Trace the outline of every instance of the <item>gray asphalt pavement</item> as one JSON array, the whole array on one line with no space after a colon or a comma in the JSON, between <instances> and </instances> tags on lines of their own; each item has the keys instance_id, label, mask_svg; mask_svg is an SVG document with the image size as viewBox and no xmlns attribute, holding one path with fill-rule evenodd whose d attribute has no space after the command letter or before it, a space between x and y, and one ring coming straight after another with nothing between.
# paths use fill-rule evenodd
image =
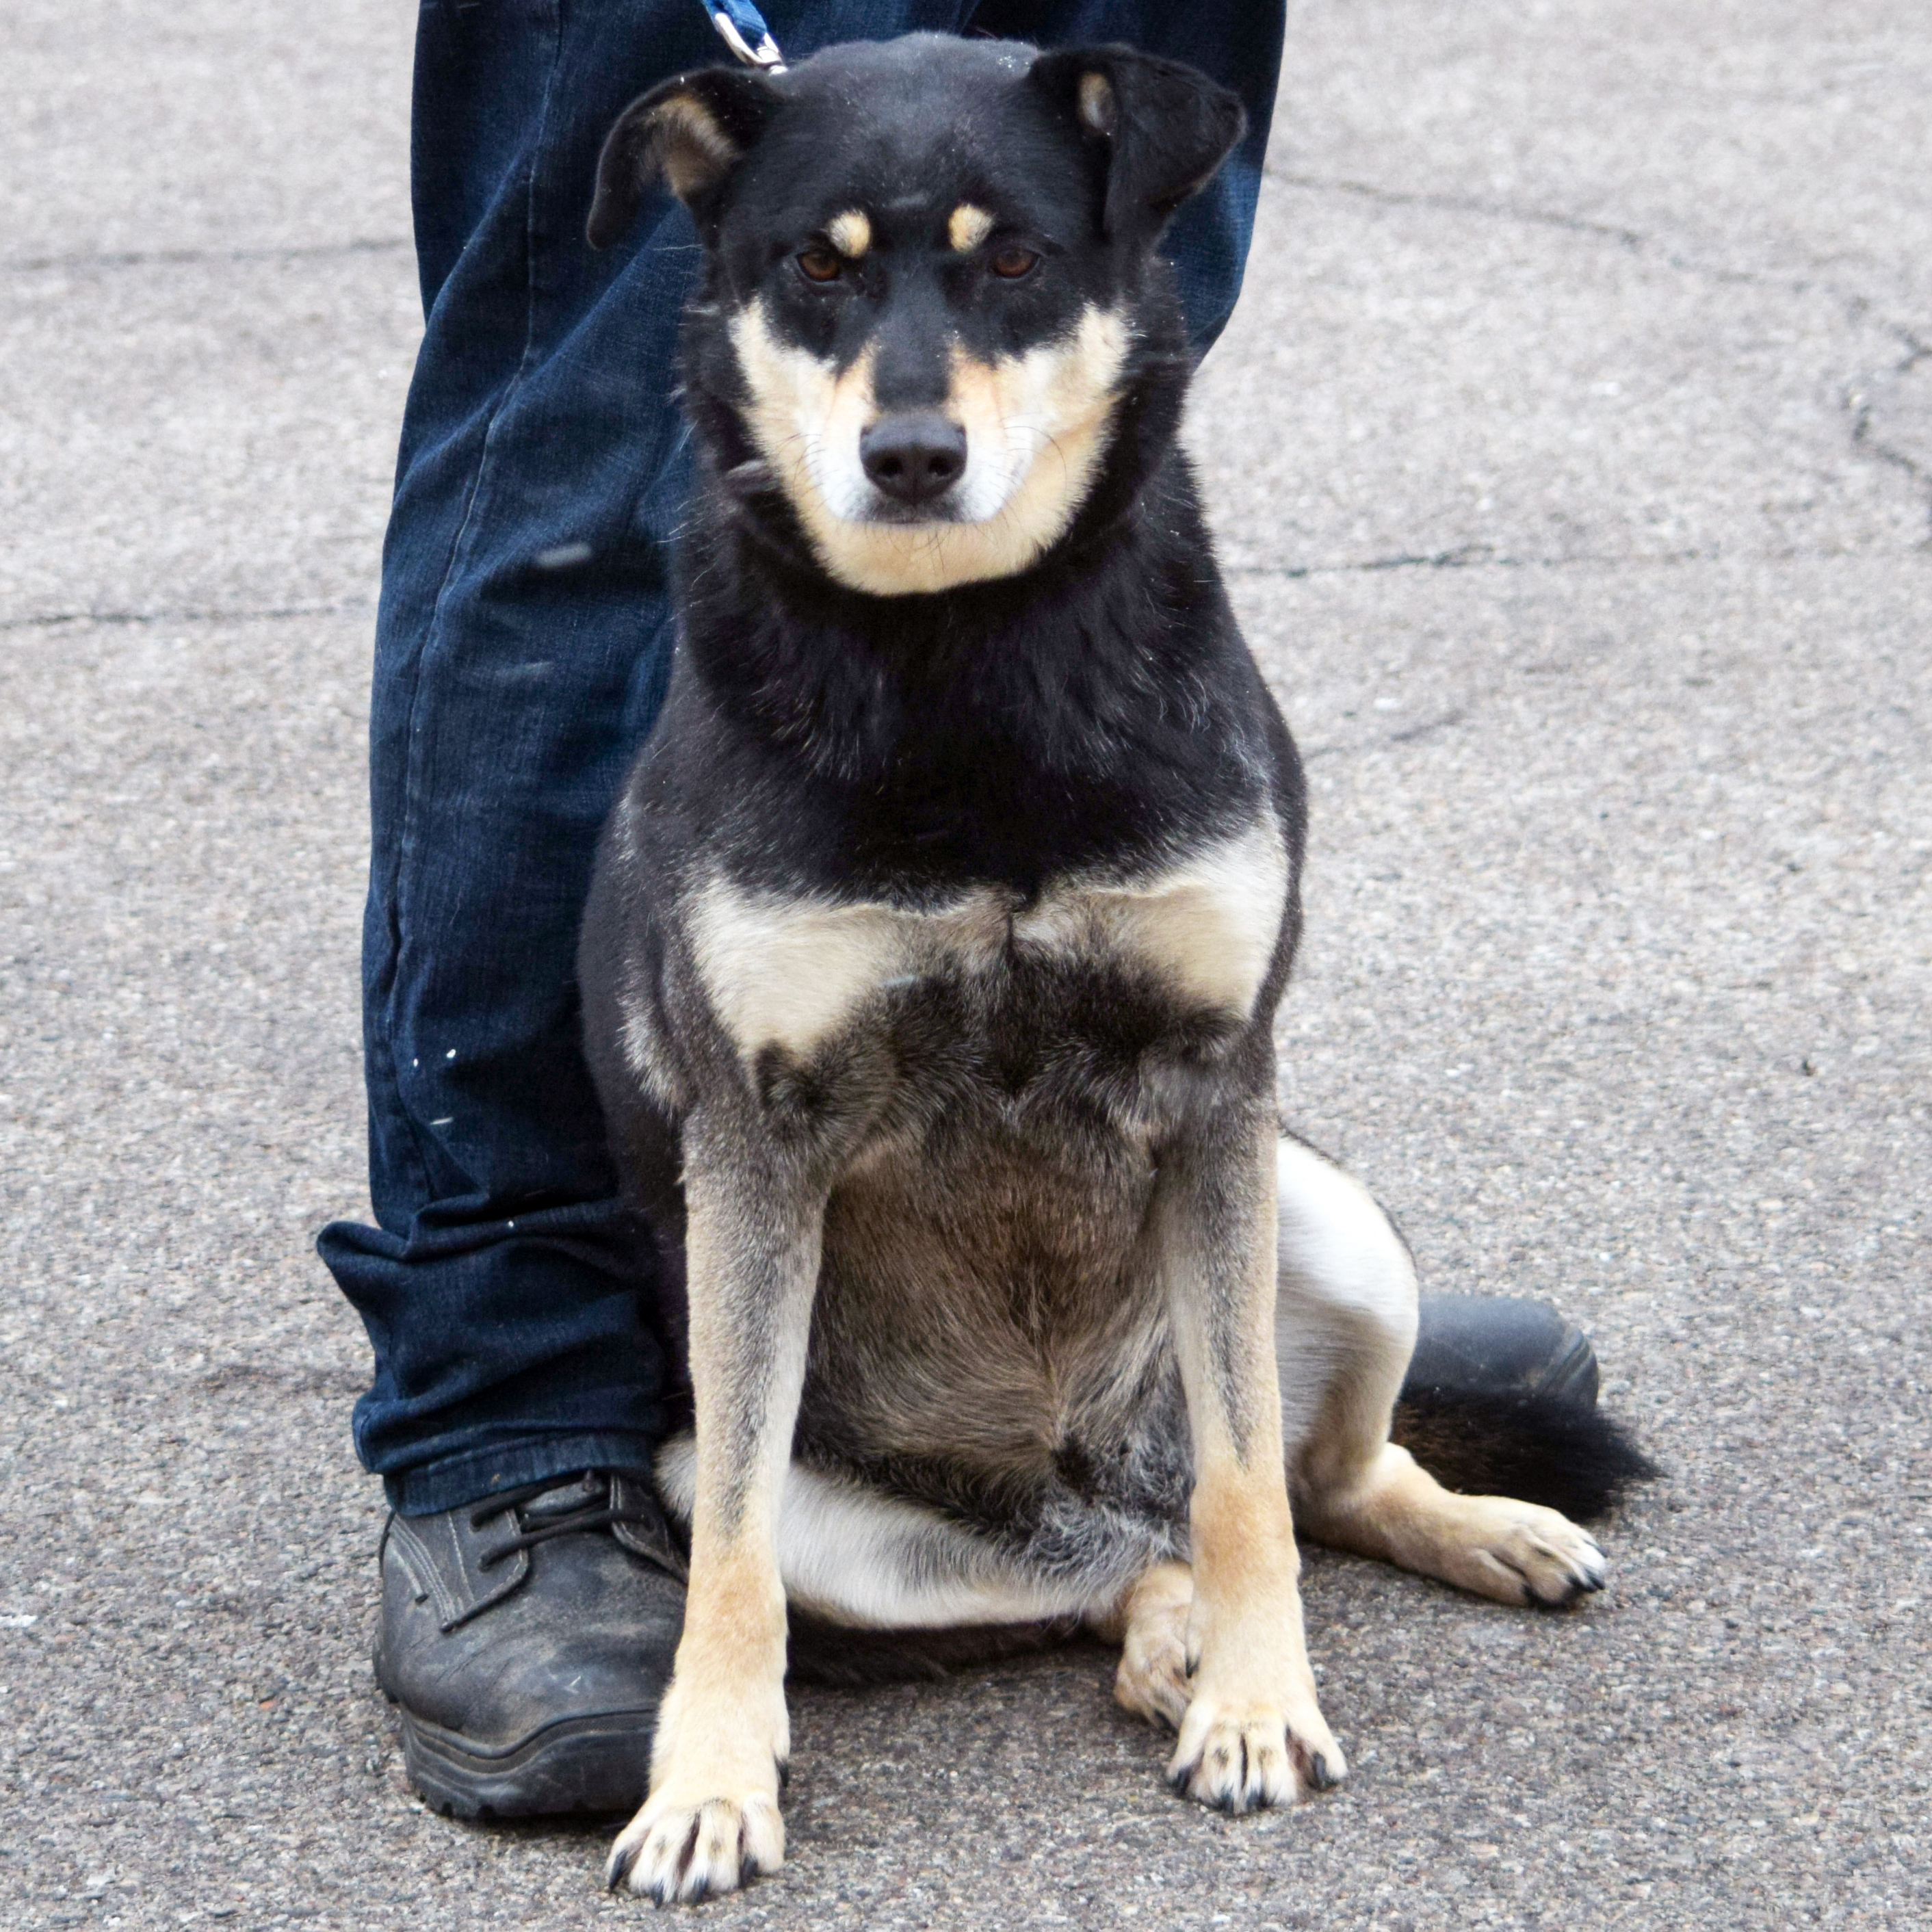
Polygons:
<instances>
[{"instance_id":1,"label":"gray asphalt pavement","mask_svg":"<svg viewBox=\"0 0 1932 1932\"><path fill-rule=\"evenodd\" d=\"M1282 111L1246 296L1203 378L1191 428L1250 633L1308 755L1315 799L1306 954L1281 1034L1291 1112L1396 1207L1432 1285L1545 1293L1592 1326L1608 1390L1671 1474L1607 1528L1612 1588L1577 1614L1525 1617L1353 1559L1310 1558L1310 1643L1354 1779L1303 1812L1230 1822L1166 1796L1160 1739L1114 1710L1097 1649L932 1688L798 1697L788 1870L707 1915L718 1928L1921 1926L1932 1919L1932 1352L1925 1324L1932 1249L1932 34L1919 0L1294 0ZM364 1347L310 1249L322 1220L360 1206L355 956L364 842L362 740L375 569L397 417L417 326L405 183L409 8L4 0L9 94L0 197L0 1925L568 1928L649 1916L598 1892L598 1830L453 1825L413 1802L366 1660L380 1504L347 1438Z\"/></svg>"}]
</instances>

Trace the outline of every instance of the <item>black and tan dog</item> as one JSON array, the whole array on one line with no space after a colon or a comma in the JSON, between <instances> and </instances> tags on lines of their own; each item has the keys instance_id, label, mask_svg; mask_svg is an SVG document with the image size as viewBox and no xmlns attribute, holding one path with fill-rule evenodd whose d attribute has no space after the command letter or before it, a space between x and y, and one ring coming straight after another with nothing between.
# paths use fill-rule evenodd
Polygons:
<instances>
[{"instance_id":1,"label":"black and tan dog","mask_svg":"<svg viewBox=\"0 0 1932 1932\"><path fill-rule=\"evenodd\" d=\"M616 1842L611 1879L665 1901L728 1889L781 1862L788 1610L856 1632L1080 1620L1121 1643L1120 1700L1177 1727L1176 1786L1232 1810L1288 1802L1345 1774L1304 1652L1295 1531L1513 1603L1561 1603L1604 1580L1594 1541L1550 1508L1447 1490L1390 1436L1415 1329L1416 1286L1405 1244L1358 1184L1276 1125L1272 1021L1297 941L1304 799L1295 750L1231 616L1176 433L1190 360L1160 236L1240 135L1236 100L1192 71L1117 46L1065 52L920 38L826 51L785 75L706 70L662 86L628 109L606 146L590 235L614 240L662 176L696 217L709 266L687 326L685 380L701 468L681 563L682 632L667 710L607 830L581 952L589 1044L628 1186L686 1264L694 1427L664 1453L660 1486L691 1526L689 1604L644 1809Z\"/></svg>"}]
</instances>

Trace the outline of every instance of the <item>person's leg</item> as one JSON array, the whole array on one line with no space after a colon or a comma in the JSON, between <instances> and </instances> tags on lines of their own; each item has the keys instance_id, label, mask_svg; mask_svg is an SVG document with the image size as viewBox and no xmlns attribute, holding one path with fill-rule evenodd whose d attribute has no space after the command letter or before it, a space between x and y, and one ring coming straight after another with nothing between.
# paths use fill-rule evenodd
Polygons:
<instances>
[{"instance_id":1,"label":"person's leg","mask_svg":"<svg viewBox=\"0 0 1932 1932\"><path fill-rule=\"evenodd\" d=\"M662 1426L662 1367L634 1231L625 1224L578 1036L574 938L598 830L626 768L653 722L668 666L668 547L682 503L684 436L673 400L676 330L696 262L695 236L668 196L646 211L622 248L596 255L582 236L601 140L628 99L667 74L724 57L694 0L538 0L489 8L431 0L420 14L412 170L427 328L404 424L377 631L372 727L372 858L364 976L374 1227L339 1222L323 1232L321 1250L369 1329L376 1374L356 1412L356 1446L396 1505L383 1542L377 1677L398 1703L410 1776L434 1804L469 1815L635 1806L682 1613L678 1564L643 1472ZM812 9L817 38L928 22L876 7Z\"/></svg>"},{"instance_id":2,"label":"person's leg","mask_svg":"<svg viewBox=\"0 0 1932 1932\"><path fill-rule=\"evenodd\" d=\"M657 1707L682 1620L682 1591L646 1482L635 1481L661 1430L662 1360L578 1048L572 959L593 844L610 796L654 716L669 654L664 550L679 506L681 442L668 374L690 259L682 215L659 206L626 249L596 257L581 242L582 216L602 128L651 76L712 53L702 13L678 0L481 7L430 0L418 16L412 179L426 329L405 418L377 628L371 735L372 865L364 931L364 1029L374 1228L338 1222L322 1232L321 1251L368 1328L376 1369L355 1417L357 1449L398 1508L383 1537L376 1676L397 1702L410 1778L436 1808L468 1815L629 1808L642 1793Z\"/></svg>"},{"instance_id":3,"label":"person's leg","mask_svg":"<svg viewBox=\"0 0 1932 1932\"><path fill-rule=\"evenodd\" d=\"M571 956L594 842L610 796L653 716L668 657L664 547L678 506L681 434L668 393L677 312L689 277L682 216L661 206L625 249L596 257L581 242L582 212L602 132L638 85L712 52L703 14L681 0L637 0L600 9L426 4L419 20L412 172L427 328L405 418L377 630L371 740L372 864L364 932L364 1018L374 1228L339 1222L322 1232L321 1251L369 1329L376 1375L356 1414L357 1448L402 1510L419 1514L585 1466L644 1468L659 1424L660 1369L578 1045Z\"/></svg>"}]
</instances>

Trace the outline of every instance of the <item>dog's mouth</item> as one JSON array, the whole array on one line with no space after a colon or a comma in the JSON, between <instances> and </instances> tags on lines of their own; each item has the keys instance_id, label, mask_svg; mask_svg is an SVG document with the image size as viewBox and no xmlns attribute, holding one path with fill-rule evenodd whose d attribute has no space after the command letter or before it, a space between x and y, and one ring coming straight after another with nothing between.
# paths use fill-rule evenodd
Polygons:
<instances>
[{"instance_id":1,"label":"dog's mouth","mask_svg":"<svg viewBox=\"0 0 1932 1932\"><path fill-rule=\"evenodd\" d=\"M867 506L860 515L845 520L903 529L920 529L937 526L949 526L982 520L966 518L957 504L946 500L914 506L880 497Z\"/></svg>"}]
</instances>

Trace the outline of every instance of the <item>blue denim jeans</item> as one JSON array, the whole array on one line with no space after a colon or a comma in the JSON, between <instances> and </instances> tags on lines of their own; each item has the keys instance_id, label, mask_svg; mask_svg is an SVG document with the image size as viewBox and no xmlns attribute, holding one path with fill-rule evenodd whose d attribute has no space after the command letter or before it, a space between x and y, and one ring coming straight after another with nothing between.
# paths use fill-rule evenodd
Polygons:
<instances>
[{"instance_id":1,"label":"blue denim jeans","mask_svg":"<svg viewBox=\"0 0 1932 1932\"><path fill-rule=\"evenodd\" d=\"M696 238L681 206L659 196L622 248L593 254L582 237L602 137L630 98L670 72L729 58L697 0L427 0L419 15L413 111L412 184L426 332L406 409L376 626L371 740L372 860L364 938L364 1030L373 1227L338 1221L322 1231L320 1251L368 1330L375 1372L354 1414L357 1451L406 1513L452 1508L512 1485L590 1466L642 1470L663 1427L664 1370L639 1245L620 1211L598 1106L579 1049L574 938L599 826L661 705L672 644L666 564L686 490L687 436L671 395L677 317L697 268ZM773 0L766 14L789 58L834 42L925 29L989 31L1051 45L1121 40L1192 62L1242 93L1251 131L1213 188L1183 212L1168 238L1197 344L1204 351L1232 310L1248 244L1281 51L1283 1Z\"/></svg>"}]
</instances>

